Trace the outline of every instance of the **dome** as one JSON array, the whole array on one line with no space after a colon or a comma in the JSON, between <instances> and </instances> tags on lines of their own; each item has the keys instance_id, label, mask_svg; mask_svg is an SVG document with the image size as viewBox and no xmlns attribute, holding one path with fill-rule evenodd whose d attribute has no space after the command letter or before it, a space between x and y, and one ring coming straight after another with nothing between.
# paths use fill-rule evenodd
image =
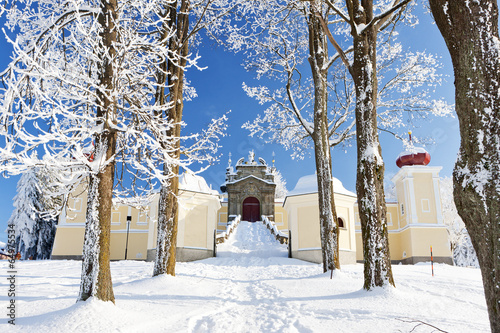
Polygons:
<instances>
[{"instance_id":1,"label":"dome","mask_svg":"<svg viewBox=\"0 0 500 333\"><path fill-rule=\"evenodd\" d=\"M288 193L288 196L305 194L318 192L317 177L316 173L311 175L303 176L298 181L294 189ZM352 196L356 196L356 194L352 192L345 189L342 183L338 178L332 177L334 193L341 194Z\"/></svg>"},{"instance_id":2,"label":"dome","mask_svg":"<svg viewBox=\"0 0 500 333\"><path fill-rule=\"evenodd\" d=\"M425 149L421 148L414 148L410 151L405 151L400 153L396 161L396 165L400 168L404 166L422 165L424 166L430 163L431 157L429 153Z\"/></svg>"},{"instance_id":3,"label":"dome","mask_svg":"<svg viewBox=\"0 0 500 333\"><path fill-rule=\"evenodd\" d=\"M203 177L190 173L184 172L179 178L179 187L180 189L216 195L218 192L210 188Z\"/></svg>"}]
</instances>

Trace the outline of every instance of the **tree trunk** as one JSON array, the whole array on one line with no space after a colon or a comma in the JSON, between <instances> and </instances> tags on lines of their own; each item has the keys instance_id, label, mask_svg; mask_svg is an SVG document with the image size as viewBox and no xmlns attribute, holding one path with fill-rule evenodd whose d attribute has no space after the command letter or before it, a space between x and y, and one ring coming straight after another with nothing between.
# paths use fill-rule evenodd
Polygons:
<instances>
[{"instance_id":1,"label":"tree trunk","mask_svg":"<svg viewBox=\"0 0 500 333\"><path fill-rule=\"evenodd\" d=\"M361 224L363 244L364 266L364 289L368 290L389 284L394 285L388 243L388 235L386 217L386 208L383 185L384 175L384 166L378 137L376 116L377 94L376 47L377 36L376 27L372 26L365 29L361 35L352 30L354 51L354 57L352 69L356 92L356 107L355 111L356 121L357 153L358 157L356 186L358 202L358 207ZM373 5L371 0L361 0L362 8L353 7L356 26L365 25L373 19Z\"/></svg>"},{"instance_id":2,"label":"tree trunk","mask_svg":"<svg viewBox=\"0 0 500 333\"><path fill-rule=\"evenodd\" d=\"M166 117L174 123L173 128L167 131L167 137L175 138L175 148L171 155L172 159L180 160L180 137L183 108L183 93L184 71L188 54L188 43L187 38L189 30L189 0L181 0L179 13L177 9L177 1L167 8L171 26L164 29L162 38L166 39L167 34L175 28L176 34L168 41L172 59L164 63L168 74L164 76L160 76L169 87L169 101L173 104ZM174 177L170 178L168 186L163 184L160 192L157 246L157 250L153 276L164 274L175 276L176 250L178 223L178 185L179 165L165 166L164 171L165 175L173 173ZM162 88L160 99L166 104L164 91Z\"/></svg>"},{"instance_id":3,"label":"tree trunk","mask_svg":"<svg viewBox=\"0 0 500 333\"><path fill-rule=\"evenodd\" d=\"M173 211L177 209L177 201L172 199L171 186L162 186L160 193L159 204L159 211L156 256L153 273L153 276L164 274L169 274L175 276L175 260L176 238L173 233L177 234L177 227L175 217L173 218ZM172 265L171 257L173 253L173 263Z\"/></svg>"},{"instance_id":4,"label":"tree trunk","mask_svg":"<svg viewBox=\"0 0 500 333\"><path fill-rule=\"evenodd\" d=\"M498 26L498 6L496 0L466 1L430 0L430 6L438 27L445 40L453 62L456 93L455 98L457 115L460 123L461 145L453 176L454 180L454 197L458 212L467 228L477 255L481 270L486 300L492 332L500 332L500 124L500 46Z\"/></svg>"},{"instance_id":5,"label":"tree trunk","mask_svg":"<svg viewBox=\"0 0 500 333\"><path fill-rule=\"evenodd\" d=\"M108 0L101 3L101 12L98 17L98 21L102 28L101 37L101 47L102 53L98 56L102 61L102 66L99 70L100 89L97 93L97 100L100 104L97 109L97 125L103 125L103 131L95 136L96 160L105 163L110 160L105 167L96 174L90 175L86 217L86 226L83 252L82 277L78 301L84 301L91 297L95 297L100 300L114 302L114 298L110 268L110 235L112 200L115 164L114 159L117 137L117 133L109 124L114 121L115 107L115 101L110 99L114 88L114 68L113 64L115 53L114 45L117 40L117 34L115 28L115 22L117 18L117 0Z\"/></svg>"},{"instance_id":6,"label":"tree trunk","mask_svg":"<svg viewBox=\"0 0 500 333\"><path fill-rule=\"evenodd\" d=\"M332 178L332 167L329 138L327 99L327 69L325 64L328 60L328 48L327 41L318 18L314 14L310 14L308 18L309 42L309 60L314 82L314 91L315 95L314 110L314 132L313 137L317 175L320 222L320 233L323 263L323 271L340 269L338 235L339 231L337 217L334 202L334 198Z\"/></svg>"}]
</instances>

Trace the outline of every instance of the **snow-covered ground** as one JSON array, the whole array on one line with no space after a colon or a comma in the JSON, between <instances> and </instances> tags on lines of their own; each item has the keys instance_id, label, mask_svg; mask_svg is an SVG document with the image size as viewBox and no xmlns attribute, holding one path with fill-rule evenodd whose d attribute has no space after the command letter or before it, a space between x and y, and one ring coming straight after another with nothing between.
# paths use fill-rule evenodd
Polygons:
<instances>
[{"instance_id":1,"label":"snow-covered ground","mask_svg":"<svg viewBox=\"0 0 500 333\"><path fill-rule=\"evenodd\" d=\"M479 269L434 265L435 277L431 276L430 264L410 266L392 266L397 287L370 292L363 291L363 265L346 265L330 281L330 273L323 274L321 266L287 258L287 248L275 241L261 223L241 223L229 240L218 247L218 257L191 263L178 263L176 267L177 275L151 278L152 263L127 261L111 263L116 304L93 301L75 303L79 288L81 263L76 261L28 261L16 263L18 271L16 291L17 318L15 326L7 324L7 318L0 323L0 332L260 332L409 332L422 321L447 332L488 332L489 325ZM2 309L7 303L7 280L2 276L0 283ZM412 332L432 332L437 330L427 325L421 325ZM7 261L1 263L2 275L7 271Z\"/></svg>"}]
</instances>

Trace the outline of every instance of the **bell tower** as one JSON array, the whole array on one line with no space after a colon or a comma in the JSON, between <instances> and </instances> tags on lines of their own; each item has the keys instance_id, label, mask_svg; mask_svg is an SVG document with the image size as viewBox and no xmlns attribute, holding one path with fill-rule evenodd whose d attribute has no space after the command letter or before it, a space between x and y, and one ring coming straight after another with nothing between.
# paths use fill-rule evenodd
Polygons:
<instances>
[{"instance_id":1,"label":"bell tower","mask_svg":"<svg viewBox=\"0 0 500 333\"><path fill-rule=\"evenodd\" d=\"M430 247L434 249L434 262L452 263L451 254L448 241L448 233L443 219L441 201L439 181L439 173L442 167L438 166L428 166L431 156L424 148L411 147L408 151L401 153L398 157L396 163L400 169L392 179L396 187L397 211L392 212L398 216L394 219L397 225L392 225L389 243L391 247L391 257L398 262L409 264L430 260Z\"/></svg>"}]
</instances>

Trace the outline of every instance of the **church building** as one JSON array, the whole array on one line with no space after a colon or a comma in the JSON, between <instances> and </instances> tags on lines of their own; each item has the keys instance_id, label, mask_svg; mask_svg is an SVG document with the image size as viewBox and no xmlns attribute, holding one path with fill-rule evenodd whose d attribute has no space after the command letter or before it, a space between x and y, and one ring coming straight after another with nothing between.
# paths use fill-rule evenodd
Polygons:
<instances>
[{"instance_id":1,"label":"church building","mask_svg":"<svg viewBox=\"0 0 500 333\"><path fill-rule=\"evenodd\" d=\"M240 215L242 220L252 222L260 221L263 215L271 218L274 222L275 200L275 190L276 186L272 172L272 168L267 165L264 159L260 158L255 162L254 151L251 151L246 162L241 157L236 164L235 171L231 165L231 156L229 159L229 165L226 172L226 181L221 187L222 192L227 192L228 211L229 221Z\"/></svg>"},{"instance_id":2,"label":"church building","mask_svg":"<svg viewBox=\"0 0 500 333\"><path fill-rule=\"evenodd\" d=\"M221 193L210 188L202 177L186 173L180 176L177 261L190 261L212 257L216 252L217 236L223 234L230 225L241 220L258 223L263 221L279 233L281 240L285 239L289 249L289 255L294 258L318 263L322 262L321 251L319 213L316 174L301 177L295 187L285 198L276 198L276 185L274 177L274 162L269 166L263 158L255 158L255 153L250 152L246 160L242 156L233 167L230 155L225 181L221 187ZM411 264L430 260L430 248L432 245L434 261L452 264L451 254L447 231L443 221L439 188L439 173L441 167L429 167L430 155L422 149L399 155L397 162L400 170L392 179L395 185L396 200L387 202L387 216L391 259L393 263ZM111 237L111 260L154 260L156 243L159 194L155 194L148 205L137 207L118 205L112 210ZM338 179L333 178L334 198L339 224L339 247L341 264L351 264L363 261L361 231L355 193L347 190ZM52 259L81 259L85 226L86 191L82 189L69 198L67 207L60 217L52 255Z\"/></svg>"}]
</instances>

